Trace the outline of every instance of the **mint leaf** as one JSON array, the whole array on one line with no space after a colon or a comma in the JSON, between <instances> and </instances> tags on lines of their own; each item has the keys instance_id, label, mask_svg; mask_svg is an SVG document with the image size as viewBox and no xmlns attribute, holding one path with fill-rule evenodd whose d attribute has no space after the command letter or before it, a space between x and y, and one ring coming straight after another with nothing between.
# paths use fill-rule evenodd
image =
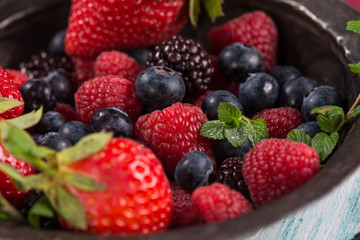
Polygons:
<instances>
[{"instance_id":1,"label":"mint leaf","mask_svg":"<svg viewBox=\"0 0 360 240\"><path fill-rule=\"evenodd\" d=\"M239 126L241 118L241 112L235 105L225 102L220 102L218 109L218 118L221 122L225 123L227 127L232 127Z\"/></svg>"},{"instance_id":2,"label":"mint leaf","mask_svg":"<svg viewBox=\"0 0 360 240\"><path fill-rule=\"evenodd\" d=\"M316 134L312 140L311 146L316 150L319 156L321 162L327 159L327 158L332 152L335 148L339 140L339 134L336 132L332 133L330 136L325 133L321 132Z\"/></svg>"},{"instance_id":3,"label":"mint leaf","mask_svg":"<svg viewBox=\"0 0 360 240\"><path fill-rule=\"evenodd\" d=\"M360 62L356 64L348 64L348 65L350 69L353 73L360 73Z\"/></svg>"},{"instance_id":4,"label":"mint leaf","mask_svg":"<svg viewBox=\"0 0 360 240\"><path fill-rule=\"evenodd\" d=\"M232 146L236 148L242 146L248 139L248 126L247 128L246 124L243 123L238 126L239 127L227 128L224 131L225 138L229 141L229 142Z\"/></svg>"},{"instance_id":5,"label":"mint leaf","mask_svg":"<svg viewBox=\"0 0 360 240\"><path fill-rule=\"evenodd\" d=\"M55 216L54 210L53 209L47 198L43 196L35 203L29 211L28 216L28 220L31 226L35 227L36 228L40 228L40 217L42 217L51 218Z\"/></svg>"},{"instance_id":6,"label":"mint leaf","mask_svg":"<svg viewBox=\"0 0 360 240\"><path fill-rule=\"evenodd\" d=\"M360 20L356 20L354 21L348 21L347 23L346 30L352 31L356 33L359 33L360 35Z\"/></svg>"},{"instance_id":7,"label":"mint leaf","mask_svg":"<svg viewBox=\"0 0 360 240\"><path fill-rule=\"evenodd\" d=\"M357 107L350 111L351 112L347 115L347 119L355 118L355 117L359 116L360 112L360 106L357 106Z\"/></svg>"},{"instance_id":8,"label":"mint leaf","mask_svg":"<svg viewBox=\"0 0 360 240\"><path fill-rule=\"evenodd\" d=\"M81 190L90 191L105 190L106 186L102 184L97 182L91 178L87 176L68 170L63 174L63 178L62 180L69 185L76 187L76 188Z\"/></svg>"},{"instance_id":9,"label":"mint leaf","mask_svg":"<svg viewBox=\"0 0 360 240\"><path fill-rule=\"evenodd\" d=\"M222 9L222 0L202 0L202 2L204 5L208 15L210 18L213 23L217 17L222 16L224 15Z\"/></svg>"},{"instance_id":10,"label":"mint leaf","mask_svg":"<svg viewBox=\"0 0 360 240\"><path fill-rule=\"evenodd\" d=\"M344 120L345 116L343 109L341 108L342 107L329 105L330 106L326 106L315 108L309 113L311 114L318 113L317 120L319 123L321 130L327 133L333 133L337 128Z\"/></svg>"},{"instance_id":11,"label":"mint leaf","mask_svg":"<svg viewBox=\"0 0 360 240\"><path fill-rule=\"evenodd\" d=\"M211 138L209 139L221 140L225 139L224 133L225 125L219 120L214 120L212 121L204 122L202 125L200 132L200 135L204 137Z\"/></svg>"},{"instance_id":12,"label":"mint leaf","mask_svg":"<svg viewBox=\"0 0 360 240\"><path fill-rule=\"evenodd\" d=\"M0 113L2 113L15 107L20 106L24 104L24 102L16 100L17 99L12 99L4 97L0 97Z\"/></svg>"},{"instance_id":13,"label":"mint leaf","mask_svg":"<svg viewBox=\"0 0 360 240\"><path fill-rule=\"evenodd\" d=\"M189 3L189 15L190 21L192 25L192 26L197 27L198 17L199 19L200 7L200 0L190 0Z\"/></svg>"},{"instance_id":14,"label":"mint leaf","mask_svg":"<svg viewBox=\"0 0 360 240\"><path fill-rule=\"evenodd\" d=\"M288 133L286 138L290 140L298 142L302 142L310 146L311 146L311 140L312 140L309 134L308 134L302 130L298 129L293 129Z\"/></svg>"},{"instance_id":15,"label":"mint leaf","mask_svg":"<svg viewBox=\"0 0 360 240\"><path fill-rule=\"evenodd\" d=\"M7 119L6 122L12 125L21 129L26 129L36 125L40 120L42 116L42 107L37 110L38 111L33 111L22 115L16 118L11 119Z\"/></svg>"},{"instance_id":16,"label":"mint leaf","mask_svg":"<svg viewBox=\"0 0 360 240\"><path fill-rule=\"evenodd\" d=\"M253 147L260 141L264 139L268 138L268 129L266 123L263 119L258 119L254 120L250 120L250 123L248 124L249 138L250 142L251 142Z\"/></svg>"}]
</instances>

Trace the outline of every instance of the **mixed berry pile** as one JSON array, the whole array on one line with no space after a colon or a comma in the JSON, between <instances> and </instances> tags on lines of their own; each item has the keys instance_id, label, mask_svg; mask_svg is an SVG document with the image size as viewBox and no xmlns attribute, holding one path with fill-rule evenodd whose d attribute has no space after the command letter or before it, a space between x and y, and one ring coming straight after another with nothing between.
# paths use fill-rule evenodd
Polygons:
<instances>
[{"instance_id":1,"label":"mixed berry pile","mask_svg":"<svg viewBox=\"0 0 360 240\"><path fill-rule=\"evenodd\" d=\"M178 34L188 18L187 1L74 1L67 29L57 32L49 43L49 47L20 63L18 69L0 69L0 92L2 97L19 100L25 104L4 110L0 116L10 123L1 125L0 161L13 166L20 176L1 166L0 181L0 193L14 208L27 223L43 228L59 228L106 235L124 233L145 234L169 229L221 221L246 214L285 195L305 183L315 175L330 153L319 152L319 139L337 139L339 129L325 128L325 114L346 107L346 103L336 89L303 75L297 67L277 64L278 31L272 18L263 11L249 12L211 29L208 36L211 48L207 49L199 41ZM21 127L20 119L36 118L40 111L40 116L33 126ZM16 136L22 136L22 140L11 140ZM16 175L16 188L11 180ZM50 211L41 211L39 206Z\"/></svg>"}]
</instances>

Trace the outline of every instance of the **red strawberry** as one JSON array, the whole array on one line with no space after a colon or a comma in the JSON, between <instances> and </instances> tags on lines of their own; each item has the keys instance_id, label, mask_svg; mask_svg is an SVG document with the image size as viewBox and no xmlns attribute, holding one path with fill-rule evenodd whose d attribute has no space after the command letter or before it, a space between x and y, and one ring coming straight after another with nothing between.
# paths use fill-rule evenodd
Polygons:
<instances>
[{"instance_id":1,"label":"red strawberry","mask_svg":"<svg viewBox=\"0 0 360 240\"><path fill-rule=\"evenodd\" d=\"M19 191L16 187L15 187L11 178L0 171L0 191L3 196L9 201L9 203L16 207L20 207L22 199L26 194L27 193ZM1 144L0 147L0 162L8 164L16 169L18 173L19 173L24 176L35 174L35 170L32 166L27 163L17 159L12 155L5 151Z\"/></svg>"},{"instance_id":2,"label":"red strawberry","mask_svg":"<svg viewBox=\"0 0 360 240\"><path fill-rule=\"evenodd\" d=\"M125 139L113 138L101 151L77 162L71 164L69 168L80 174L84 174L101 183L105 184L108 187L102 191L86 191L73 187L69 187L70 192L80 201L85 211L87 218L87 225L86 232L101 234L140 233L144 234L163 230L167 227L171 219L172 205L172 196L169 182L159 160L156 157L149 149L138 143L130 139Z\"/></svg>"},{"instance_id":3,"label":"red strawberry","mask_svg":"<svg viewBox=\"0 0 360 240\"><path fill-rule=\"evenodd\" d=\"M23 83L30 79L28 75L21 72L21 71L10 69L5 69L6 72L9 73L9 74L15 85L18 89L20 88Z\"/></svg>"},{"instance_id":4,"label":"red strawberry","mask_svg":"<svg viewBox=\"0 0 360 240\"><path fill-rule=\"evenodd\" d=\"M287 134L292 130L299 126L303 121L302 116L300 111L294 108L288 107L281 107L279 108L265 109L258 113L253 116L252 119L264 119L266 123L267 127L269 131L269 138L286 138Z\"/></svg>"},{"instance_id":5,"label":"red strawberry","mask_svg":"<svg viewBox=\"0 0 360 240\"><path fill-rule=\"evenodd\" d=\"M94 70L93 72L93 68L95 61L96 57L86 57L88 58L82 57L72 57L71 60L72 60L73 68L73 76L74 86L79 87L82 83L95 77Z\"/></svg>"},{"instance_id":6,"label":"red strawberry","mask_svg":"<svg viewBox=\"0 0 360 240\"><path fill-rule=\"evenodd\" d=\"M259 207L283 196L302 185L315 175L319 170L320 163L318 153L312 148L304 143L291 141L286 139L264 139L257 144L247 155L246 153L242 169L243 175L246 182L255 205Z\"/></svg>"},{"instance_id":7,"label":"red strawberry","mask_svg":"<svg viewBox=\"0 0 360 240\"><path fill-rule=\"evenodd\" d=\"M15 85L11 78L11 75L5 71L1 66L0 69L0 97L4 97L24 102L24 101L20 92ZM0 113L0 117L2 117L6 119L14 118L19 116L23 114L24 109L24 105L21 105L8 110L2 113Z\"/></svg>"},{"instance_id":8,"label":"red strawberry","mask_svg":"<svg viewBox=\"0 0 360 240\"><path fill-rule=\"evenodd\" d=\"M143 69L136 61L136 60L124 53L117 51L104 51L97 57L94 66L94 70L95 76L112 75L118 75L119 77L127 79L134 83L138 75Z\"/></svg>"},{"instance_id":9,"label":"red strawberry","mask_svg":"<svg viewBox=\"0 0 360 240\"><path fill-rule=\"evenodd\" d=\"M134 83L114 75L104 76L96 77L83 83L79 88L75 94L75 103L78 120L87 123L89 122L94 112L102 108L109 107L120 107L123 111L127 113L134 122L142 110L142 104L135 92L135 88Z\"/></svg>"},{"instance_id":10,"label":"red strawberry","mask_svg":"<svg viewBox=\"0 0 360 240\"><path fill-rule=\"evenodd\" d=\"M74 108L70 105L65 103L57 102L55 107L53 111L59 112L60 113L65 117L67 121L71 121L76 120L76 112Z\"/></svg>"},{"instance_id":11,"label":"red strawberry","mask_svg":"<svg viewBox=\"0 0 360 240\"><path fill-rule=\"evenodd\" d=\"M156 44L176 34L183 27L187 20L188 16L188 1L184 0L176 0L172 1L164 0L155 1L151 0L136 1L120 0L114 1L92 0L73 0L72 3L69 21L65 41L65 50L71 56L93 56L104 50L136 48Z\"/></svg>"},{"instance_id":12,"label":"red strawberry","mask_svg":"<svg viewBox=\"0 0 360 240\"><path fill-rule=\"evenodd\" d=\"M219 183L214 183L211 185L197 188L192 194L192 205L195 212L204 219L206 223L211 223L225 220L233 218L251 212L253 209L252 205L249 202L242 194L236 191L231 189L224 185Z\"/></svg>"},{"instance_id":13,"label":"red strawberry","mask_svg":"<svg viewBox=\"0 0 360 240\"><path fill-rule=\"evenodd\" d=\"M134 125L134 135L149 146L160 159L162 162L167 173L172 177L174 176L174 171L177 164L184 155L188 152L198 150L206 153L210 156L213 156L213 153L210 139L200 136L200 129L203 122L207 121L207 118L201 109L190 104L186 104L178 102L160 111L158 110L146 115L140 116Z\"/></svg>"},{"instance_id":14,"label":"red strawberry","mask_svg":"<svg viewBox=\"0 0 360 240\"><path fill-rule=\"evenodd\" d=\"M214 27L209 33L210 44L213 51L217 54L226 46L234 42L239 42L247 44L257 48L263 56L265 61L265 71L270 68L276 65L278 37L278 31L273 19L262 11L255 11L244 14L239 17L229 21L223 25L218 27Z\"/></svg>"}]
</instances>

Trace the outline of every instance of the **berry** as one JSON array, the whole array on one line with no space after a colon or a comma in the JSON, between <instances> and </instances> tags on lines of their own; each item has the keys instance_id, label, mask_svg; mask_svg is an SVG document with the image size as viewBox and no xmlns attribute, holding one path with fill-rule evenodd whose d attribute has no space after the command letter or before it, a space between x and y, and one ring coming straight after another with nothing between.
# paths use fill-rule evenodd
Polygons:
<instances>
[{"instance_id":1,"label":"berry","mask_svg":"<svg viewBox=\"0 0 360 240\"><path fill-rule=\"evenodd\" d=\"M209 186L200 187L195 190L192 195L192 205L195 213L200 216L207 223L212 223L221 221L237 217L248 213L254 210L252 206L246 198L240 193L231 189L224 185L219 183L214 183Z\"/></svg>"},{"instance_id":2,"label":"berry","mask_svg":"<svg viewBox=\"0 0 360 240\"><path fill-rule=\"evenodd\" d=\"M308 134L312 139L317 133L322 132L322 131L318 122L316 121L308 121L310 122L305 122L298 126L297 129L299 129L303 131Z\"/></svg>"},{"instance_id":3,"label":"berry","mask_svg":"<svg viewBox=\"0 0 360 240\"><path fill-rule=\"evenodd\" d=\"M61 151L71 146L71 144L70 140L63 135L57 132L48 132L42 136L39 136L36 140L37 144L40 145L45 146L52 149L57 151Z\"/></svg>"},{"instance_id":4,"label":"berry","mask_svg":"<svg viewBox=\"0 0 360 240\"><path fill-rule=\"evenodd\" d=\"M48 46L48 50L53 53L58 54L60 54L65 55L64 44L65 40L66 30L64 29L59 31L54 34L49 42Z\"/></svg>"},{"instance_id":5,"label":"berry","mask_svg":"<svg viewBox=\"0 0 360 240\"><path fill-rule=\"evenodd\" d=\"M23 102L24 102L21 92L18 90L11 78L11 75L5 71L1 66L0 68L0 97L4 97L17 100ZM8 110L4 112L0 113L0 117L6 119L14 118L20 116L24 111L24 105L21 105Z\"/></svg>"},{"instance_id":6,"label":"berry","mask_svg":"<svg viewBox=\"0 0 360 240\"><path fill-rule=\"evenodd\" d=\"M215 54L218 54L223 48L232 43L238 42L250 45L258 49L262 55L265 61L265 71L270 68L276 65L278 38L278 30L272 18L262 11L254 11L242 15L227 22L221 26L215 27L210 30L209 35L210 45Z\"/></svg>"},{"instance_id":7,"label":"berry","mask_svg":"<svg viewBox=\"0 0 360 240\"><path fill-rule=\"evenodd\" d=\"M316 81L307 77L301 77L286 81L280 89L278 104L281 106L286 106L295 108L301 110L301 108L303 101L304 97L308 95L311 90L319 85L320 84Z\"/></svg>"},{"instance_id":8,"label":"berry","mask_svg":"<svg viewBox=\"0 0 360 240\"><path fill-rule=\"evenodd\" d=\"M64 103L73 104L74 102L74 94L72 82L67 76L61 73L57 72L49 72L43 79L47 81L51 84L53 91L57 101L60 102Z\"/></svg>"},{"instance_id":9,"label":"berry","mask_svg":"<svg viewBox=\"0 0 360 240\"><path fill-rule=\"evenodd\" d=\"M211 60L214 67L214 73L212 77L210 85L210 89L214 90L218 90L225 89L228 87L228 81L222 73L219 68L218 60L218 56L212 55L214 54L209 54Z\"/></svg>"},{"instance_id":10,"label":"berry","mask_svg":"<svg viewBox=\"0 0 360 240\"><path fill-rule=\"evenodd\" d=\"M290 80L295 79L302 76L302 74L300 70L293 66L280 65L270 68L267 72L267 73L274 77L278 82L280 87L281 88L285 82L289 81Z\"/></svg>"},{"instance_id":11,"label":"berry","mask_svg":"<svg viewBox=\"0 0 360 240\"><path fill-rule=\"evenodd\" d=\"M23 83L30 79L29 76L17 70L9 69L5 69L5 70L10 76L17 89L19 89Z\"/></svg>"},{"instance_id":12,"label":"berry","mask_svg":"<svg viewBox=\"0 0 360 240\"><path fill-rule=\"evenodd\" d=\"M136 120L142 109L142 104L135 91L135 86L132 82L114 75L96 77L83 83L79 88L75 94L75 103L77 115L77 119L85 123L89 123L92 116L99 109L111 107L120 107L123 111L127 113L132 121Z\"/></svg>"},{"instance_id":13,"label":"berry","mask_svg":"<svg viewBox=\"0 0 360 240\"><path fill-rule=\"evenodd\" d=\"M145 68L146 66L147 55L154 49L151 47L147 47L145 48L138 48L130 50L127 51L127 53L130 57L134 58L141 67Z\"/></svg>"},{"instance_id":14,"label":"berry","mask_svg":"<svg viewBox=\"0 0 360 240\"><path fill-rule=\"evenodd\" d=\"M155 46L153 51L148 54L147 62L146 64L148 67L153 66L166 66L180 73L180 74L184 80L186 88L186 95L190 96L198 93L202 93L208 90L211 79L214 72L214 68L210 56L202 44L196 40L179 36L173 36L170 40L164 41L160 44Z\"/></svg>"},{"instance_id":15,"label":"berry","mask_svg":"<svg viewBox=\"0 0 360 240\"><path fill-rule=\"evenodd\" d=\"M207 96L205 98L201 105L201 108L206 115L209 121L210 120L217 120L218 118L218 107L221 102L225 102L230 103L237 107L239 110L243 112L243 108L239 100L236 96L229 92L224 90L217 90L212 92Z\"/></svg>"},{"instance_id":16,"label":"berry","mask_svg":"<svg viewBox=\"0 0 360 240\"><path fill-rule=\"evenodd\" d=\"M254 73L249 76L244 83L241 83L239 89L239 99L244 109L245 114L250 116L266 108L271 108L276 102L278 98L279 92L279 86L276 80L270 75L266 73Z\"/></svg>"},{"instance_id":17,"label":"berry","mask_svg":"<svg viewBox=\"0 0 360 240\"><path fill-rule=\"evenodd\" d=\"M126 137L131 138L133 135L133 125L130 119L126 113L117 108L104 108L96 111L93 115L90 122L91 129L95 132L99 132L103 130L107 132L112 132L114 137Z\"/></svg>"},{"instance_id":18,"label":"berry","mask_svg":"<svg viewBox=\"0 0 360 240\"><path fill-rule=\"evenodd\" d=\"M93 56L105 50L116 49L131 49L156 44L166 39L179 32L186 22L188 17L188 8L187 1L183 0L177 0L169 2L164 0L156 1L151 0L141 1L130 1L125 0L115 1L109 1L95 0L90 3L86 1L76 1L72 3L65 42L65 51L71 56Z\"/></svg>"},{"instance_id":19,"label":"berry","mask_svg":"<svg viewBox=\"0 0 360 240\"><path fill-rule=\"evenodd\" d=\"M55 107L53 111L58 112L63 115L66 119L68 121L76 120L76 113L74 107L68 104L64 103L57 102Z\"/></svg>"},{"instance_id":20,"label":"berry","mask_svg":"<svg viewBox=\"0 0 360 240\"><path fill-rule=\"evenodd\" d=\"M202 151L212 158L213 158L212 148L210 139L200 136L200 129L202 124L207 120L206 116L201 109L190 104L182 103L178 102L162 110L157 110L151 113L139 117L134 126L134 135L141 141L146 143L159 158L170 177L174 177L174 171L177 164L185 154L191 151Z\"/></svg>"},{"instance_id":21,"label":"berry","mask_svg":"<svg viewBox=\"0 0 360 240\"><path fill-rule=\"evenodd\" d=\"M162 109L182 100L185 95L185 86L184 81L180 75L175 71L167 67L159 66L154 66L146 69L140 73L135 83L136 93L142 102L145 107L151 112L157 109Z\"/></svg>"},{"instance_id":22,"label":"berry","mask_svg":"<svg viewBox=\"0 0 360 240\"><path fill-rule=\"evenodd\" d=\"M197 107L201 108L201 105L205 98L212 92L213 92L212 90L208 90L205 92L196 99L194 100L193 105Z\"/></svg>"},{"instance_id":23,"label":"berry","mask_svg":"<svg viewBox=\"0 0 360 240\"><path fill-rule=\"evenodd\" d=\"M251 143L249 140L239 147L234 147L226 140L213 140L213 149L216 157L216 161L218 166L226 159L230 157L244 157L246 153L248 153L252 147Z\"/></svg>"},{"instance_id":24,"label":"berry","mask_svg":"<svg viewBox=\"0 0 360 240\"><path fill-rule=\"evenodd\" d=\"M66 122L66 118L61 114L57 112L51 111L47 111L49 112L44 113L38 124L35 125L35 132L41 134L45 134L45 133L53 131L54 132L58 131L60 127L62 127Z\"/></svg>"},{"instance_id":25,"label":"berry","mask_svg":"<svg viewBox=\"0 0 360 240\"><path fill-rule=\"evenodd\" d=\"M72 145L75 145L80 139L89 134L92 132L91 128L82 122L78 121L70 121L66 123L58 130L58 134L59 133L65 136L70 141Z\"/></svg>"},{"instance_id":26,"label":"berry","mask_svg":"<svg viewBox=\"0 0 360 240\"><path fill-rule=\"evenodd\" d=\"M185 190L192 191L197 188L204 185L208 181L209 177L213 172L213 168L212 161L206 153L198 151L192 151L185 154L181 159L176 166L175 171L174 177L176 182Z\"/></svg>"},{"instance_id":27,"label":"berry","mask_svg":"<svg viewBox=\"0 0 360 240\"><path fill-rule=\"evenodd\" d=\"M236 42L229 45L224 48L220 53L218 59L219 69L227 79L231 82L244 82L251 72L252 73L263 72L265 64L262 56L260 52L254 47L240 43Z\"/></svg>"},{"instance_id":28,"label":"berry","mask_svg":"<svg viewBox=\"0 0 360 240\"><path fill-rule=\"evenodd\" d=\"M235 156L237 157L230 157L225 159L220 166L211 176L211 182L217 182L222 183L229 187L230 188L239 192L249 200L251 200L249 191L242 174L242 167L244 160L244 158L240 156Z\"/></svg>"},{"instance_id":29,"label":"berry","mask_svg":"<svg viewBox=\"0 0 360 240\"><path fill-rule=\"evenodd\" d=\"M93 68L95 63L96 57L72 57L71 59L73 66L73 79L72 77L75 86L78 87L84 82L91 79L95 77L95 72L94 74Z\"/></svg>"},{"instance_id":30,"label":"berry","mask_svg":"<svg viewBox=\"0 0 360 240\"><path fill-rule=\"evenodd\" d=\"M51 84L47 81L43 79L37 78L33 78L24 83L19 90L24 98L24 111L25 113L33 111L39 109L43 105L43 112L51 111L55 108L56 104L56 98L53 90Z\"/></svg>"},{"instance_id":31,"label":"berry","mask_svg":"<svg viewBox=\"0 0 360 240\"><path fill-rule=\"evenodd\" d=\"M330 105L334 105L338 106L343 107L343 100L341 96L335 88L331 86L323 85L324 86L319 86L314 88L306 97L304 97L301 109L301 111L304 121L308 122L309 121L316 121L317 113L311 115L310 113L313 108L320 107Z\"/></svg>"},{"instance_id":32,"label":"berry","mask_svg":"<svg viewBox=\"0 0 360 240\"><path fill-rule=\"evenodd\" d=\"M134 83L139 74L143 69L136 61L136 60L126 54L122 52L116 51L103 51L96 59L94 65L94 70L95 76L113 75L117 75L122 78L124 78Z\"/></svg>"},{"instance_id":33,"label":"berry","mask_svg":"<svg viewBox=\"0 0 360 240\"><path fill-rule=\"evenodd\" d=\"M265 109L260 112L256 114L252 117L253 120L258 119L264 119L266 123L268 130L268 138L286 138L287 134L293 129L297 128L301 124L303 123L302 116L300 111L294 108L288 107L281 107L279 108Z\"/></svg>"},{"instance_id":34,"label":"berry","mask_svg":"<svg viewBox=\"0 0 360 240\"><path fill-rule=\"evenodd\" d=\"M285 139L264 139L257 144L249 153L245 155L244 162L242 168L243 175L249 189L251 197L257 207L259 207L283 196L302 185L314 176L319 170L320 163L317 152L311 147L301 142L296 142Z\"/></svg>"}]
</instances>

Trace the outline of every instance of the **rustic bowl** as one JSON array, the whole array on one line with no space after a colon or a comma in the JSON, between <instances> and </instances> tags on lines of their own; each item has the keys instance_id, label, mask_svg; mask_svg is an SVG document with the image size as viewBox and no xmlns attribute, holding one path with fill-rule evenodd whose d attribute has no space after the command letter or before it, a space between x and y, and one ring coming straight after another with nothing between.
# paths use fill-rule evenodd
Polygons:
<instances>
[{"instance_id":1,"label":"rustic bowl","mask_svg":"<svg viewBox=\"0 0 360 240\"><path fill-rule=\"evenodd\" d=\"M304 74L322 83L336 87L347 101L349 108L354 101L360 90L360 78L349 70L347 64L360 61L360 36L345 30L347 21L359 19L360 15L343 1L339 0L323 0L319 1L309 0L226 0L224 8L225 16L218 19L214 25L220 24L247 11L261 9L265 11L273 17L279 29L280 37L279 64L293 65L299 68ZM349 175L360 163L360 149L357 145L360 134L359 120L355 120L347 126L341 137L341 142L328 161L327 166L305 185L284 197L254 211L247 215L219 223L168 231L144 236L114 236L106 237L61 231L39 230L6 222L0 225L0 239L17 240L31 239L58 240L143 239L170 240L193 239L232 239L247 236L260 228L270 224L316 199L321 198ZM57 31L66 27L70 4L70 0L0 0L0 66L8 68L16 68L21 60L26 59L32 54L46 48L50 37ZM199 29L195 32L189 24L182 33L200 39L207 46L207 32L212 25L206 17L200 17Z\"/></svg>"}]
</instances>

